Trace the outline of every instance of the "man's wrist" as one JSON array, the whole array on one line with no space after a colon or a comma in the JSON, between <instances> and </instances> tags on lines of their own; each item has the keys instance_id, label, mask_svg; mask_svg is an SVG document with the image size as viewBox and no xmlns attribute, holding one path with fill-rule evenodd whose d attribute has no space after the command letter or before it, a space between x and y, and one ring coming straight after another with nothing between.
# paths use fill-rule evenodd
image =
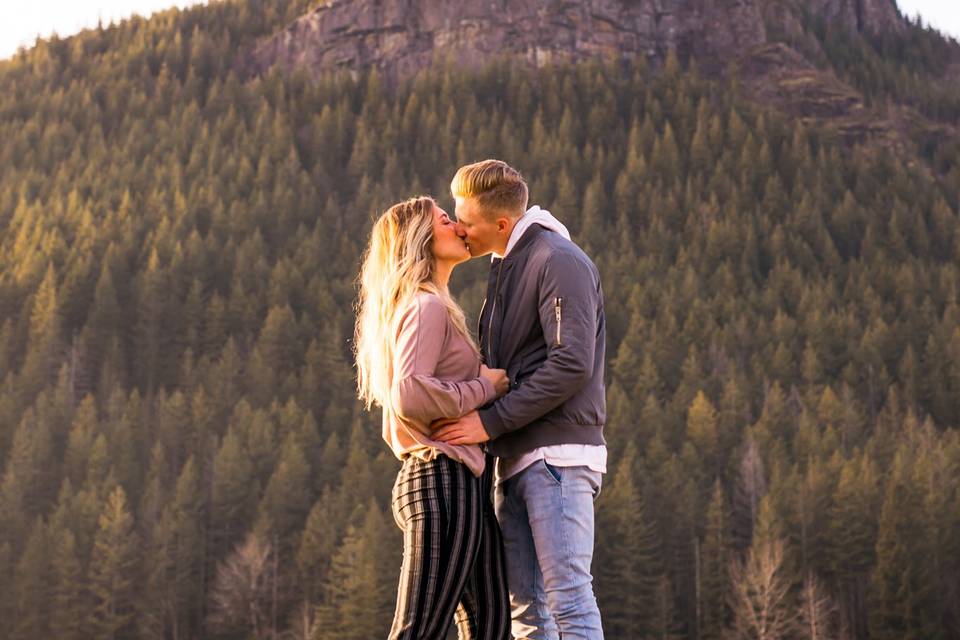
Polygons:
<instances>
[{"instance_id":1,"label":"man's wrist","mask_svg":"<svg viewBox=\"0 0 960 640\"><path fill-rule=\"evenodd\" d=\"M483 428L491 440L503 435L506 431L505 426L497 411L495 405L490 407L478 410L478 415Z\"/></svg>"}]
</instances>

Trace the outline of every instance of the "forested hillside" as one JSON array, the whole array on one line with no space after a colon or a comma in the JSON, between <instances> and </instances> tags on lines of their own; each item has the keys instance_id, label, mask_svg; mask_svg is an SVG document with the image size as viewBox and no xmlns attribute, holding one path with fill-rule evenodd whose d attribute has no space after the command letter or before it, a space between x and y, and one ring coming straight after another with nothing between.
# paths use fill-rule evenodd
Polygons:
<instances>
[{"instance_id":1,"label":"forested hillside","mask_svg":"<svg viewBox=\"0 0 960 640\"><path fill-rule=\"evenodd\" d=\"M448 183L458 165L494 155L523 170L533 199L564 221L600 268L606 297L610 468L598 505L596 585L608 638L798 638L945 639L960 636L960 143L944 135L917 145L915 156L845 145L832 131L810 127L744 99L734 79L702 76L695 63L590 63L534 69L499 60L476 72L434 67L392 86L373 73L244 77L232 70L241 50L306 10L308 0L232 0L41 43L0 66L0 628L9 638L268 638L367 639L385 636L392 614L402 541L388 509L397 463L380 440L380 415L364 413L355 397L350 338L359 259L373 215L402 197L429 192L451 211ZM916 108L937 118L957 113L959 101L921 72L888 41L832 34L812 22L806 36L824 46L823 65L868 59L868 71L845 70L877 102L914 94ZM469 316L482 303L485 260L458 267L451 282ZM940 37L912 24L903 39L936 52ZM766 636L750 625L755 611L768 612Z\"/></svg>"}]
</instances>

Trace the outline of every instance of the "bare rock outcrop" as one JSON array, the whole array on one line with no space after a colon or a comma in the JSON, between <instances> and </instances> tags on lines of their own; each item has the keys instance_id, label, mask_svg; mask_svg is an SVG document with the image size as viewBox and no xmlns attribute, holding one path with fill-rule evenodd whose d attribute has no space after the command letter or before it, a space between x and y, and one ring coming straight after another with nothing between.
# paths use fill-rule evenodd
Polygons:
<instances>
[{"instance_id":1,"label":"bare rock outcrop","mask_svg":"<svg viewBox=\"0 0 960 640\"><path fill-rule=\"evenodd\" d=\"M406 75L441 59L467 65L480 64L498 54L518 55L539 66L551 62L641 56L660 62L673 49L682 57L694 56L703 68L722 67L751 48L767 42L765 18L779 16L792 24L783 26L790 31L799 28L797 16L803 8L850 29L872 32L901 31L905 24L893 0L487 0L331 0L291 23L285 30L265 40L245 55L238 65L247 72L259 73L276 65L317 74L334 69L358 70L376 67L389 76Z\"/></svg>"},{"instance_id":2,"label":"bare rock outcrop","mask_svg":"<svg viewBox=\"0 0 960 640\"><path fill-rule=\"evenodd\" d=\"M444 0L329 0L248 51L237 64L245 73L262 73L276 66L317 76L338 69L354 71L375 68L386 78L404 77L439 61L468 66L480 66L503 53L538 66L556 62L577 62L594 58L615 59L644 57L658 64L673 50L682 58L693 58L706 72L722 70L735 61L741 82L750 98L838 134L853 143L867 142L885 149L900 149L910 142L908 122L895 113L868 108L859 92L840 80L830 69L820 69L781 40L782 33L803 38L805 11L849 30L876 34L903 31L907 24L892 0Z\"/></svg>"},{"instance_id":3,"label":"bare rock outcrop","mask_svg":"<svg viewBox=\"0 0 960 640\"><path fill-rule=\"evenodd\" d=\"M463 64L480 63L494 55L507 53L524 57L536 65L601 57L633 57L662 58L672 48L682 56L693 55L711 64L723 64L726 57L765 41L764 23L756 0L499 0L480 2L473 0L430 1L426 0L334 0L303 16L252 51L242 65L250 71L261 72L274 65L311 70L375 68L403 75L441 59Z\"/></svg>"},{"instance_id":4,"label":"bare rock outcrop","mask_svg":"<svg viewBox=\"0 0 960 640\"><path fill-rule=\"evenodd\" d=\"M897 32L902 31L905 27L905 22L899 11L895 0L807 0L808 10L815 14L822 16L826 21L843 25L847 29L872 33Z\"/></svg>"}]
</instances>

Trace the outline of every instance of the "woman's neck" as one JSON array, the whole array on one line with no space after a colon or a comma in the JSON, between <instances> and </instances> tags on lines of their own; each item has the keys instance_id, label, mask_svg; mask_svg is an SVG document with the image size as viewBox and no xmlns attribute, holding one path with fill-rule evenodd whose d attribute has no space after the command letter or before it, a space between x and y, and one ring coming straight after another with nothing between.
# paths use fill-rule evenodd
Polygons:
<instances>
[{"instance_id":1,"label":"woman's neck","mask_svg":"<svg viewBox=\"0 0 960 640\"><path fill-rule=\"evenodd\" d=\"M454 267L454 264L442 261L437 261L433 279L435 283L441 290L446 291L448 290L448 285L451 274Z\"/></svg>"}]
</instances>

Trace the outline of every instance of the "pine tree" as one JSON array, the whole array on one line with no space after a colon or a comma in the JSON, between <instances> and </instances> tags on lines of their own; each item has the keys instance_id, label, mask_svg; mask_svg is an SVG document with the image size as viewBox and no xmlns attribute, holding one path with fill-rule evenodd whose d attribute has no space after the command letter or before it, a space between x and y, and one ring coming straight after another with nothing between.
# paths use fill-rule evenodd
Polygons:
<instances>
[{"instance_id":1,"label":"pine tree","mask_svg":"<svg viewBox=\"0 0 960 640\"><path fill-rule=\"evenodd\" d=\"M260 517L270 522L272 531L281 539L282 548L288 550L292 548L296 537L306 519L312 499L309 489L309 469L301 449L297 443L295 435L292 431L285 440L277 465L267 485L259 506Z\"/></svg>"},{"instance_id":2,"label":"pine tree","mask_svg":"<svg viewBox=\"0 0 960 640\"><path fill-rule=\"evenodd\" d=\"M896 457L886 484L880 516L876 547L877 561L871 579L870 637L882 639L893 638L914 639L934 637L937 623L932 617L935 582L929 570L928 523L922 512L923 494L921 487L917 486L911 465L926 461L910 460L902 449Z\"/></svg>"},{"instance_id":3,"label":"pine tree","mask_svg":"<svg viewBox=\"0 0 960 640\"><path fill-rule=\"evenodd\" d=\"M715 482L709 505L707 509L705 529L699 551L700 583L700 599L699 610L702 618L698 623L698 637L704 640L714 640L722 637L727 617L727 603L729 595L729 569L730 535L729 518L719 477Z\"/></svg>"},{"instance_id":4,"label":"pine tree","mask_svg":"<svg viewBox=\"0 0 960 640\"><path fill-rule=\"evenodd\" d=\"M13 625L15 618L14 588L11 580L4 580L0 585L0 621L6 629ZM10 542L2 542L0 545L0 575L7 576L11 574L12 555Z\"/></svg>"},{"instance_id":5,"label":"pine tree","mask_svg":"<svg viewBox=\"0 0 960 640\"><path fill-rule=\"evenodd\" d=\"M98 429L98 420L96 406L94 398L88 395L81 403L75 415L68 439L64 462L66 475L76 487L82 485L85 479L89 460Z\"/></svg>"},{"instance_id":6,"label":"pine tree","mask_svg":"<svg viewBox=\"0 0 960 640\"><path fill-rule=\"evenodd\" d=\"M57 371L66 352L62 334L62 320L59 306L56 270L51 262L33 301L29 322L29 348L21 373L20 388L24 404L28 404L39 390L56 379Z\"/></svg>"},{"instance_id":7,"label":"pine tree","mask_svg":"<svg viewBox=\"0 0 960 640\"><path fill-rule=\"evenodd\" d=\"M337 514L334 510L336 505L332 491L328 487L311 509L302 533L302 537L295 559L299 575L299 584L306 602L316 605L320 600L332 558L341 534L338 524L346 514Z\"/></svg>"},{"instance_id":8,"label":"pine tree","mask_svg":"<svg viewBox=\"0 0 960 640\"><path fill-rule=\"evenodd\" d=\"M351 509L367 500L368 496L375 495L375 489L377 485L371 464L371 457L368 451L369 445L369 438L361 422L357 419L351 426L346 462L341 473L340 499L347 510Z\"/></svg>"},{"instance_id":9,"label":"pine tree","mask_svg":"<svg viewBox=\"0 0 960 640\"><path fill-rule=\"evenodd\" d=\"M791 539L794 548L798 550L800 569L803 574L813 571L825 573L829 567L828 557L823 551L827 548L829 537L831 502L836 482L832 465L824 465L814 458L807 465L804 472L800 466L792 481L787 481L782 493L793 494L793 504L786 508L796 515L790 519L795 522Z\"/></svg>"},{"instance_id":10,"label":"pine tree","mask_svg":"<svg viewBox=\"0 0 960 640\"><path fill-rule=\"evenodd\" d=\"M100 274L95 289L93 303L89 313L87 324L84 331L85 347L89 365L95 372L99 372L109 347L109 341L122 328L123 312L118 301L112 273L109 252L101 266Z\"/></svg>"},{"instance_id":11,"label":"pine tree","mask_svg":"<svg viewBox=\"0 0 960 640\"><path fill-rule=\"evenodd\" d=\"M138 536L134 528L134 520L127 508L125 491L118 485L108 497L101 514L90 563L90 587L93 603L89 616L89 626L92 638L110 640L131 635L135 620L134 605L138 580Z\"/></svg>"},{"instance_id":12,"label":"pine tree","mask_svg":"<svg viewBox=\"0 0 960 640\"><path fill-rule=\"evenodd\" d=\"M224 437L213 463L212 492L210 510L211 549L223 549L235 544L252 514L251 498L259 493L257 489L250 486L254 483L252 464L235 431L231 428Z\"/></svg>"},{"instance_id":13,"label":"pine tree","mask_svg":"<svg viewBox=\"0 0 960 640\"><path fill-rule=\"evenodd\" d=\"M623 636L632 634L643 635L653 632L657 590L664 569L660 561L660 542L652 520L645 507L642 488L637 485L637 456L635 446L631 443L627 447L618 465L616 475L598 505L597 526L599 545L596 564L598 600L604 613L604 625L610 635Z\"/></svg>"},{"instance_id":14,"label":"pine tree","mask_svg":"<svg viewBox=\"0 0 960 640\"><path fill-rule=\"evenodd\" d=\"M202 572L205 550L203 540L203 500L201 483L197 466L192 455L183 467L177 481L172 503L168 508L171 525L171 541L169 549L168 568L172 599L176 604L170 626L175 637L195 626L202 596Z\"/></svg>"},{"instance_id":15,"label":"pine tree","mask_svg":"<svg viewBox=\"0 0 960 640\"><path fill-rule=\"evenodd\" d=\"M166 273L161 265L159 252L154 248L138 288L138 293L136 337L137 351L141 356L142 360L137 370L142 388L152 391L158 386L166 381L167 365L170 361L170 354L168 350L169 336L163 329L169 293Z\"/></svg>"},{"instance_id":16,"label":"pine tree","mask_svg":"<svg viewBox=\"0 0 960 640\"><path fill-rule=\"evenodd\" d=\"M83 625L87 603L83 587L83 576L74 534L65 528L54 533L54 545L51 560L53 575L53 604L50 621L50 632L52 637L61 638L65 640L82 640L86 632Z\"/></svg>"},{"instance_id":17,"label":"pine tree","mask_svg":"<svg viewBox=\"0 0 960 640\"><path fill-rule=\"evenodd\" d=\"M707 467L708 472L719 473L718 440L717 413L713 405L702 391L698 391L687 412L686 433L687 439L692 442Z\"/></svg>"},{"instance_id":18,"label":"pine tree","mask_svg":"<svg viewBox=\"0 0 960 640\"><path fill-rule=\"evenodd\" d=\"M602 176L598 173L586 187L583 198L582 209L582 221L578 236L579 241L588 252L595 253L604 245L608 232L608 227L604 220L608 219L610 206Z\"/></svg>"},{"instance_id":19,"label":"pine tree","mask_svg":"<svg viewBox=\"0 0 960 640\"><path fill-rule=\"evenodd\" d=\"M382 574L384 557L382 543L388 527L376 502L370 501L360 524L348 526L344 539L332 559L331 568L324 590L325 596L318 615L324 623L320 630L323 637L338 640L358 640L384 635L388 630L393 608L393 589L395 585L395 572L387 572L393 580Z\"/></svg>"},{"instance_id":20,"label":"pine tree","mask_svg":"<svg viewBox=\"0 0 960 640\"><path fill-rule=\"evenodd\" d=\"M46 636L49 632L47 618L44 614L46 599L51 581L51 567L48 552L50 541L50 533L46 523L39 517L35 522L22 554L17 561L14 573L16 618L12 631L12 638L24 640Z\"/></svg>"},{"instance_id":21,"label":"pine tree","mask_svg":"<svg viewBox=\"0 0 960 640\"><path fill-rule=\"evenodd\" d=\"M177 391L169 395L162 391L157 395L156 404L157 422L156 420L157 440L164 450L165 466L160 475L165 483L173 484L178 471L185 463L190 451L196 450L197 445L190 407L187 398L183 392Z\"/></svg>"},{"instance_id":22,"label":"pine tree","mask_svg":"<svg viewBox=\"0 0 960 640\"><path fill-rule=\"evenodd\" d=\"M657 587L655 605L653 615L651 639L660 640L677 640L683 636L680 632L681 625L677 621L674 603L674 591L669 577L666 573L661 576Z\"/></svg>"}]
</instances>

